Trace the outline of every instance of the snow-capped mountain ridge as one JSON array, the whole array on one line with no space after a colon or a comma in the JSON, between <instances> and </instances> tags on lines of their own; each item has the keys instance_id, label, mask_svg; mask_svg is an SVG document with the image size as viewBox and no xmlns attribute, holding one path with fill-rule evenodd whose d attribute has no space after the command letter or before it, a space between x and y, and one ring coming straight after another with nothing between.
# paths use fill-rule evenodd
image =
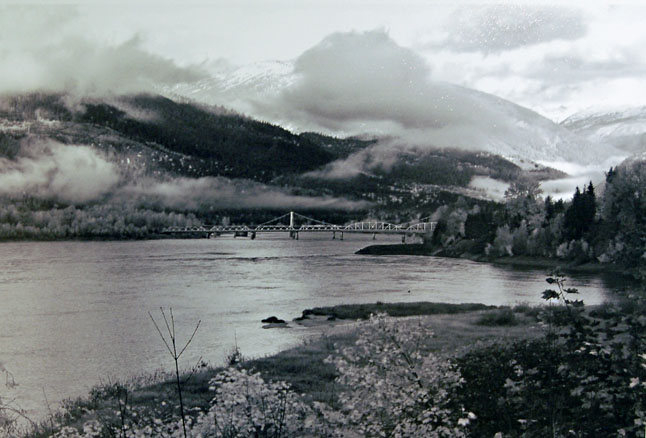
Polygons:
<instances>
[{"instance_id":1,"label":"snow-capped mountain ridge","mask_svg":"<svg viewBox=\"0 0 646 438\"><path fill-rule=\"evenodd\" d=\"M562 126L592 142L610 145L632 154L639 154L646 151L646 106L624 108L605 111L585 111L574 114L561 122Z\"/></svg>"}]
</instances>

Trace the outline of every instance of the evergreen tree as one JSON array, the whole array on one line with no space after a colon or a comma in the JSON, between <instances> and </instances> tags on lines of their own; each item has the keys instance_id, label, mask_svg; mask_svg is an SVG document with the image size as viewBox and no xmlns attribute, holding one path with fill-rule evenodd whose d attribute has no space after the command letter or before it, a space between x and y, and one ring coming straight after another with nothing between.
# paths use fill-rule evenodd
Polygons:
<instances>
[{"instance_id":1,"label":"evergreen tree","mask_svg":"<svg viewBox=\"0 0 646 438\"><path fill-rule=\"evenodd\" d=\"M590 227L594 222L596 214L596 197L593 185L591 180L586 191L583 196L582 214L584 222L584 231L588 231Z\"/></svg>"},{"instance_id":2,"label":"evergreen tree","mask_svg":"<svg viewBox=\"0 0 646 438\"><path fill-rule=\"evenodd\" d=\"M577 240L582 238L590 229L595 222L596 208L596 197L594 192L594 188L591 181L583 194L577 186L571 204L565 212L564 225L564 237L568 240Z\"/></svg>"},{"instance_id":3,"label":"evergreen tree","mask_svg":"<svg viewBox=\"0 0 646 438\"><path fill-rule=\"evenodd\" d=\"M551 196L548 195L545 199L544 206L545 211L544 222L544 226L548 224L555 216L556 214L555 210L555 206Z\"/></svg>"}]
</instances>

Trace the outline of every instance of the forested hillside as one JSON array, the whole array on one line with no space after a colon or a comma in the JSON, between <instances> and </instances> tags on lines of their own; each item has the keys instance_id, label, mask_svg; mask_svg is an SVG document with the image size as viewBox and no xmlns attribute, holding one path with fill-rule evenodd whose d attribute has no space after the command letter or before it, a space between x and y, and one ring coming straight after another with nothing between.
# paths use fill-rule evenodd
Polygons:
<instances>
[{"instance_id":1,"label":"forested hillside","mask_svg":"<svg viewBox=\"0 0 646 438\"><path fill-rule=\"evenodd\" d=\"M410 148L391 144L391 140L367 137L342 139L315 133L294 134L278 126L251 119L220 107L212 107L145 94L100 98L80 98L64 94L35 93L0 97L0 233L2 239L121 238L146 238L170 224L219 223L225 219L234 223L257 224L291 209L340 224L368 217L404 223L430 214L439 207L463 197L487 198L487 194L469 187L474 177L492 178L507 184L522 178L537 181L564 176L559 172L536 165L533 169L523 169L497 155L456 149Z\"/></svg>"}]
</instances>

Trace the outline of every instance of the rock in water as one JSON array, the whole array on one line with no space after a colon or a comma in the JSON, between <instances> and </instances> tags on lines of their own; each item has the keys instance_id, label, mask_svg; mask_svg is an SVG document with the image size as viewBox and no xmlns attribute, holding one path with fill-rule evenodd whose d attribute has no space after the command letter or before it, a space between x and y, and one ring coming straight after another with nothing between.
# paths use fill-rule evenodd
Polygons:
<instances>
[{"instance_id":1,"label":"rock in water","mask_svg":"<svg viewBox=\"0 0 646 438\"><path fill-rule=\"evenodd\" d=\"M278 318L275 316L271 316L271 317L261 320L262 323L279 324L286 324L286 321L283 320Z\"/></svg>"}]
</instances>

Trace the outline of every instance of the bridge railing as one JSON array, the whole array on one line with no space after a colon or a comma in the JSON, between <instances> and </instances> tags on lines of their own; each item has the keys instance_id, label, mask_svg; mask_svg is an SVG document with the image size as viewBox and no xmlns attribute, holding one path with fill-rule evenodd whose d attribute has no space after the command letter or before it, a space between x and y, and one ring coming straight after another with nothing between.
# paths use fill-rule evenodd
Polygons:
<instances>
[{"instance_id":1,"label":"bridge railing","mask_svg":"<svg viewBox=\"0 0 646 438\"><path fill-rule=\"evenodd\" d=\"M418 223L411 225L405 229L408 231L416 231L433 232L437 223L438 222L425 222L421 223Z\"/></svg>"},{"instance_id":2,"label":"bridge railing","mask_svg":"<svg viewBox=\"0 0 646 438\"><path fill-rule=\"evenodd\" d=\"M357 223L353 223L344 227L344 230L349 231L402 231L403 229L401 226L383 222L359 222Z\"/></svg>"},{"instance_id":3,"label":"bridge railing","mask_svg":"<svg viewBox=\"0 0 646 438\"><path fill-rule=\"evenodd\" d=\"M421 234L433 232L437 224L436 222L419 222L408 226L376 221L361 221L342 226L327 223L305 224L298 226L279 224L262 224L254 227L250 227L246 225L206 225L186 227L169 227L163 230L162 233L228 233L245 232L249 233L264 232L310 232L325 231L359 233L381 233L404 234Z\"/></svg>"}]
</instances>

